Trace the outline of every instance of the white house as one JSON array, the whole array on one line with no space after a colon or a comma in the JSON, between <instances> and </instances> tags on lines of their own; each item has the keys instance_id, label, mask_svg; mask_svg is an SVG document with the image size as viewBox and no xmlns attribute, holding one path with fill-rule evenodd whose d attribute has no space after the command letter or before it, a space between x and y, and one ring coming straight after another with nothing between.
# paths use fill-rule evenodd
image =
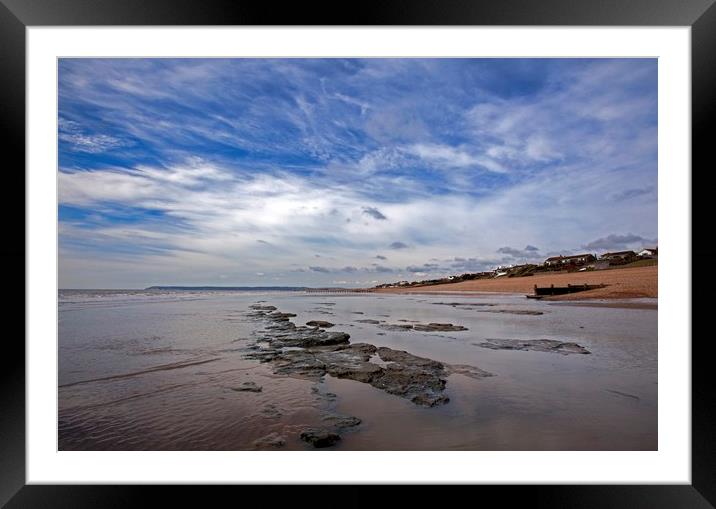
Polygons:
<instances>
[{"instance_id":1,"label":"white house","mask_svg":"<svg viewBox=\"0 0 716 509\"><path fill-rule=\"evenodd\" d=\"M583 254L566 256L555 256L545 259L544 265L550 266L561 265L565 265L572 264L579 265L595 261L594 255L587 253Z\"/></svg>"}]
</instances>

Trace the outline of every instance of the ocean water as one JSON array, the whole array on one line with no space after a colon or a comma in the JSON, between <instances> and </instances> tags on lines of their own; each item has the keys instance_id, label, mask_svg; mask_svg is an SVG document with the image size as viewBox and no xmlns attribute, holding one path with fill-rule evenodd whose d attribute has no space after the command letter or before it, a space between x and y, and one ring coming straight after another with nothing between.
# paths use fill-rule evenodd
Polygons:
<instances>
[{"instance_id":1,"label":"ocean water","mask_svg":"<svg viewBox=\"0 0 716 509\"><path fill-rule=\"evenodd\" d=\"M642 300L645 309L570 305L528 300L522 296L502 294L453 295L325 294L299 292L181 291L64 291L59 294L59 329L58 446L60 450L254 450L266 435L283 439L281 450L313 449L298 438L303 429L322 426L327 415L341 414L360 418L362 424L342 431L334 450L657 450L657 311L648 307L657 300ZM478 380L458 374L448 376L445 394L451 400L443 406L423 407L360 382L326 376L319 382L275 374L270 363L243 358L263 325L249 315L251 305L259 301L298 315L291 319L299 326L310 320L327 320L337 325L329 330L349 332L352 341L388 347L446 363L472 365L495 375ZM492 350L477 345L488 339L549 339L578 343L592 353L567 355L538 351ZM358 320L382 320L388 323L447 322L467 327L467 331L445 332L391 331ZM260 392L235 391L243 382L253 382L262 388ZM477 303L491 306L452 306L439 303ZM542 315L514 314L509 311L541 311Z\"/></svg>"}]
</instances>

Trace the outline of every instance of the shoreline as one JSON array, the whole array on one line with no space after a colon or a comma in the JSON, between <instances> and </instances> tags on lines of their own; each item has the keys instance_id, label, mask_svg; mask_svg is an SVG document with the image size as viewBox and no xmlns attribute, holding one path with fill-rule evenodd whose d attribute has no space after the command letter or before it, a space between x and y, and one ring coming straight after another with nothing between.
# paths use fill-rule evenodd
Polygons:
<instances>
[{"instance_id":1,"label":"shoreline","mask_svg":"<svg viewBox=\"0 0 716 509\"><path fill-rule=\"evenodd\" d=\"M597 271L551 274L542 274L525 277L505 278L474 280L451 283L402 288L391 288L369 289L375 293L422 294L461 295L490 294L502 293L507 294L533 294L535 285L542 287L553 285L560 286L583 284L606 284L606 287L571 294L543 297L543 301L576 301L606 299L658 298L658 266L650 266Z\"/></svg>"}]
</instances>

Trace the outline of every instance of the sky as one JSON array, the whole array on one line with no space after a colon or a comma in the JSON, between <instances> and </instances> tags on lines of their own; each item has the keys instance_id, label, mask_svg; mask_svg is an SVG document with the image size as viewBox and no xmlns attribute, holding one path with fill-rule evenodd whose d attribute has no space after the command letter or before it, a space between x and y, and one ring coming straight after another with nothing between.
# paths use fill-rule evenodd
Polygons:
<instances>
[{"instance_id":1,"label":"sky","mask_svg":"<svg viewBox=\"0 0 716 509\"><path fill-rule=\"evenodd\" d=\"M59 68L58 156L59 288L141 288L156 285L269 286L368 286L389 281L429 279L542 260L553 255L655 247L657 239L657 59L60 59Z\"/></svg>"}]
</instances>

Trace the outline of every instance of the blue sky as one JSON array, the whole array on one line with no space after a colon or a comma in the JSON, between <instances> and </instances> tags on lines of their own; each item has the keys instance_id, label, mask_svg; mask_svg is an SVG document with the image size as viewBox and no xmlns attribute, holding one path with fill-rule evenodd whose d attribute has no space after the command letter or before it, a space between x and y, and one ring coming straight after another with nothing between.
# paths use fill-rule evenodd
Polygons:
<instances>
[{"instance_id":1,"label":"blue sky","mask_svg":"<svg viewBox=\"0 0 716 509\"><path fill-rule=\"evenodd\" d=\"M543 259L554 254L603 251L652 246L657 243L657 60L650 59L61 59L59 65L59 204L60 288L135 288L153 285L329 285L358 286L405 279L424 279Z\"/></svg>"}]
</instances>

